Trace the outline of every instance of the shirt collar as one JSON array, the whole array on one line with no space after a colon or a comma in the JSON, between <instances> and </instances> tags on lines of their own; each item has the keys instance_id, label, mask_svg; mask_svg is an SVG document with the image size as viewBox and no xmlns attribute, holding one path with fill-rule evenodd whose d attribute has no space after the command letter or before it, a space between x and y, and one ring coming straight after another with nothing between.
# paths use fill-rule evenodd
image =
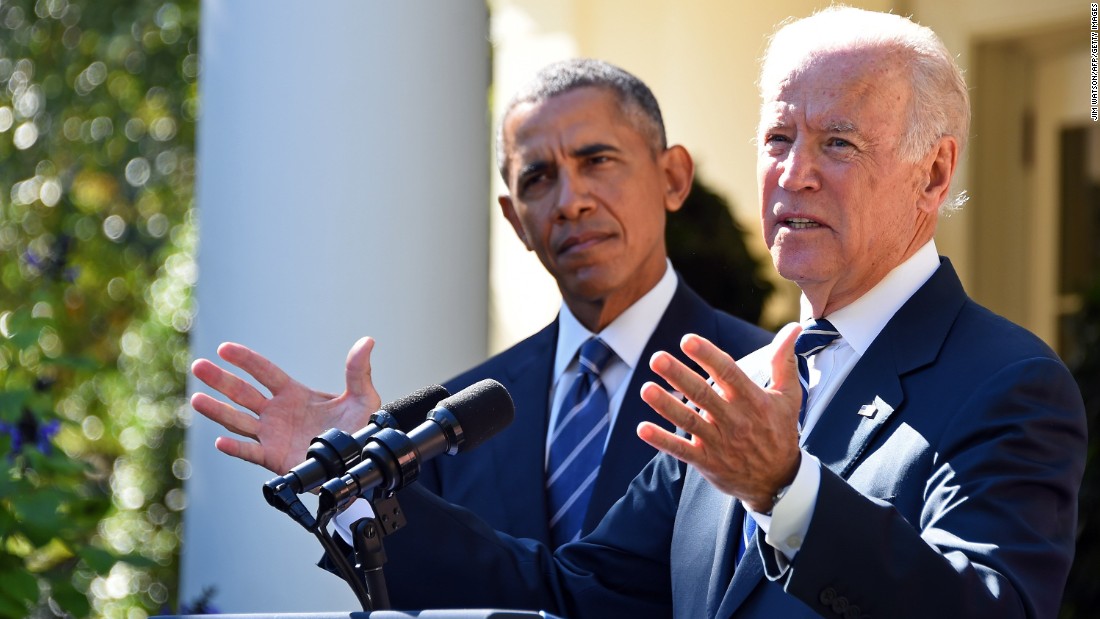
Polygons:
<instances>
[{"instance_id":1,"label":"shirt collar","mask_svg":"<svg viewBox=\"0 0 1100 619\"><path fill-rule=\"evenodd\" d=\"M583 326L563 302L559 315L559 329L554 370L554 376L560 376L574 359L582 344L594 335L598 335L631 370L636 367L645 346L672 299L677 287L677 276L666 258L666 271L656 285L615 319L598 334L594 334Z\"/></svg>"},{"instance_id":2,"label":"shirt collar","mask_svg":"<svg viewBox=\"0 0 1100 619\"><path fill-rule=\"evenodd\" d=\"M855 301L826 317L836 328L857 353L862 356L887 323L906 301L929 279L939 266L939 259L934 240L930 240L905 261L893 269L874 287ZM800 314L803 322L813 317L809 302L803 293L800 302L801 307Z\"/></svg>"}]
</instances>

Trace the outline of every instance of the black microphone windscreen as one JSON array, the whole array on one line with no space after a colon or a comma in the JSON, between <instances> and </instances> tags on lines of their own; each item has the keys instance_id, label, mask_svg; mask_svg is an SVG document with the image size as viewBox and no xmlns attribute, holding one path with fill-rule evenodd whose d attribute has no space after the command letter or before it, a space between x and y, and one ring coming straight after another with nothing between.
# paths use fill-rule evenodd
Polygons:
<instances>
[{"instance_id":1,"label":"black microphone windscreen","mask_svg":"<svg viewBox=\"0 0 1100 619\"><path fill-rule=\"evenodd\" d=\"M506 388L497 381L490 379L484 379L439 402L438 406L451 412L461 427L465 440L463 451L472 449L508 426L514 419L514 403Z\"/></svg>"},{"instance_id":2,"label":"black microphone windscreen","mask_svg":"<svg viewBox=\"0 0 1100 619\"><path fill-rule=\"evenodd\" d=\"M400 430L404 432L409 432L420 424L434 407L451 394L441 385L430 385L421 388L407 395L392 402L383 405L380 409L390 413L396 421Z\"/></svg>"}]
</instances>

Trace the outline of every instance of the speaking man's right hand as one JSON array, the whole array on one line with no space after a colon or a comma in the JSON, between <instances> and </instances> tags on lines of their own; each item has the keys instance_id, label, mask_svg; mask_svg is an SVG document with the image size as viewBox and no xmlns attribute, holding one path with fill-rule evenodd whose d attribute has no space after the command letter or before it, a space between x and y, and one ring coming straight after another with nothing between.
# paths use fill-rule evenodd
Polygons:
<instances>
[{"instance_id":1,"label":"speaking man's right hand","mask_svg":"<svg viewBox=\"0 0 1100 619\"><path fill-rule=\"evenodd\" d=\"M295 380L262 355L240 344L229 342L221 344L217 351L222 360L244 371L271 393L266 396L246 381L208 359L197 359L190 368L194 376L245 411L205 393L194 393L190 404L199 413L217 423L230 432L250 440L221 436L215 442L216 448L226 454L261 466L280 476L304 460L311 439L331 428L352 432L366 425L371 414L379 409L381 400L372 383L370 357L374 344L373 338L363 337L352 346L346 361L346 390L339 395L314 390Z\"/></svg>"}]
</instances>

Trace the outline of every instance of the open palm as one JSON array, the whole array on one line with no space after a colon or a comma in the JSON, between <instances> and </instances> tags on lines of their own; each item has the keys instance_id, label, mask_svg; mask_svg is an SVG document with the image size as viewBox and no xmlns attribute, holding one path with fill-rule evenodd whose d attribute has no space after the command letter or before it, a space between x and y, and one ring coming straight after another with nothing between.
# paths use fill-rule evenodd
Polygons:
<instances>
[{"instance_id":1,"label":"open palm","mask_svg":"<svg viewBox=\"0 0 1100 619\"><path fill-rule=\"evenodd\" d=\"M191 399L192 408L232 433L251 440L220 436L215 443L216 448L226 454L261 466L281 476L304 459L311 439L332 427L351 432L367 425L370 416L382 404L371 380L370 354L375 340L366 336L355 343L349 352L346 365L346 390L338 395L314 390L295 380L272 362L253 350L237 343L222 343L217 352L221 359L247 373L271 393L267 397L248 382L207 359L197 359L190 368L194 376L229 400L251 413L204 393L195 393Z\"/></svg>"}]
</instances>

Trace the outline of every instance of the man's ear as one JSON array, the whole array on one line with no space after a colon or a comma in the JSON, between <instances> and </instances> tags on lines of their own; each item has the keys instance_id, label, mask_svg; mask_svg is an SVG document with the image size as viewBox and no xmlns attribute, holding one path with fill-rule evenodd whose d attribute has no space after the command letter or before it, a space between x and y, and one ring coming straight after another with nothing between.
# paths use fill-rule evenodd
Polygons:
<instances>
[{"instance_id":1,"label":"man's ear","mask_svg":"<svg viewBox=\"0 0 1100 619\"><path fill-rule=\"evenodd\" d=\"M958 142L954 137L945 136L940 138L936 146L926 159L924 163L924 171L923 184L919 187L918 206L922 211L933 213L937 211L942 203L948 199L951 184L958 161Z\"/></svg>"},{"instance_id":2,"label":"man's ear","mask_svg":"<svg viewBox=\"0 0 1100 619\"><path fill-rule=\"evenodd\" d=\"M519 217L515 209L512 199L509 195L500 195L497 202L500 206L503 214L510 223L519 239L524 245L528 251L532 251L532 247L528 240Z\"/></svg>"},{"instance_id":3,"label":"man's ear","mask_svg":"<svg viewBox=\"0 0 1100 619\"><path fill-rule=\"evenodd\" d=\"M664 151L660 156L659 162L663 171L665 186L665 207L668 212L674 212L679 210L690 192L694 174L694 163L689 153L683 146L673 145Z\"/></svg>"}]
</instances>

